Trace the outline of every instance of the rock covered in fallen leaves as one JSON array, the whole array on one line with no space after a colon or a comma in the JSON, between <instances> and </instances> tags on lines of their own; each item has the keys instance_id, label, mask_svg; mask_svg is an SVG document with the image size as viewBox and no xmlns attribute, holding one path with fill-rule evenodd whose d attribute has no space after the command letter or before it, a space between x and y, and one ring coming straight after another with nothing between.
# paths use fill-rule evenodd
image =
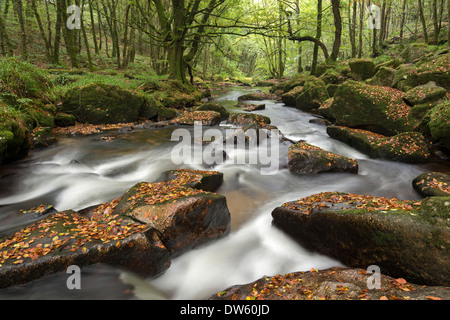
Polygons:
<instances>
[{"instance_id":1,"label":"rock covered in fallen leaves","mask_svg":"<svg viewBox=\"0 0 450 320\"><path fill-rule=\"evenodd\" d=\"M243 95L238 97L238 101L255 101L272 100L276 100L278 97L275 95L270 93L260 92L253 92L255 93L251 93Z\"/></svg>"},{"instance_id":2,"label":"rock covered in fallen leaves","mask_svg":"<svg viewBox=\"0 0 450 320\"><path fill-rule=\"evenodd\" d=\"M228 119L228 123L236 125L244 128L249 126L250 125L255 125L257 128L261 128L270 129L271 120L269 117L257 114L241 113L231 113Z\"/></svg>"},{"instance_id":3,"label":"rock covered in fallen leaves","mask_svg":"<svg viewBox=\"0 0 450 320\"><path fill-rule=\"evenodd\" d=\"M435 82L439 86L443 87L448 90L450 90L450 53L444 54L437 54L421 60L414 64L404 64L399 66L396 71L392 86L406 92L407 91L417 86L426 84L431 81Z\"/></svg>"},{"instance_id":4,"label":"rock covered in fallen leaves","mask_svg":"<svg viewBox=\"0 0 450 320\"><path fill-rule=\"evenodd\" d=\"M158 181L167 181L174 180L182 176L190 176L193 178L188 180L188 182L184 183L184 186L205 191L212 192L216 192L223 183L224 177L223 173L216 171L210 171L206 170L204 171L200 170L180 169L175 170L170 170L164 173Z\"/></svg>"},{"instance_id":5,"label":"rock covered in fallen leaves","mask_svg":"<svg viewBox=\"0 0 450 320\"><path fill-rule=\"evenodd\" d=\"M416 87L408 91L404 97L405 101L411 105L418 105L432 102L436 104L440 101L446 97L447 92L445 88L437 86L435 82L430 81L429 83L422 85Z\"/></svg>"},{"instance_id":6,"label":"rock covered in fallen leaves","mask_svg":"<svg viewBox=\"0 0 450 320\"><path fill-rule=\"evenodd\" d=\"M183 112L177 117L169 121L169 124L176 125L194 125L196 121L201 123L206 126L211 126L218 125L221 121L221 114L217 112L213 111L191 111L187 112Z\"/></svg>"},{"instance_id":7,"label":"rock covered in fallen leaves","mask_svg":"<svg viewBox=\"0 0 450 320\"><path fill-rule=\"evenodd\" d=\"M4 240L0 244L0 288L25 283L49 274L65 270L71 265L76 265L80 267L97 263L106 263L123 267L144 276L155 276L166 270L170 264L170 257L169 252L160 240L156 230L117 215L112 215L100 207L94 216L84 216L74 211L66 211L52 214L28 227L23 228Z\"/></svg>"},{"instance_id":8,"label":"rock covered in fallen leaves","mask_svg":"<svg viewBox=\"0 0 450 320\"><path fill-rule=\"evenodd\" d=\"M421 133L415 132L402 133L391 137L387 137L367 130L357 129L339 126L328 126L327 131L328 135L332 138L343 142L368 155L372 158L380 158L408 163L423 163L427 162L430 156L427 143Z\"/></svg>"},{"instance_id":9,"label":"rock covered in fallen leaves","mask_svg":"<svg viewBox=\"0 0 450 320\"><path fill-rule=\"evenodd\" d=\"M428 111L423 118L419 126L418 130L427 136L431 137L436 144L440 144L444 147L446 152L450 155L450 100L446 100Z\"/></svg>"},{"instance_id":10,"label":"rock covered in fallen leaves","mask_svg":"<svg viewBox=\"0 0 450 320\"><path fill-rule=\"evenodd\" d=\"M421 195L425 197L434 196L450 196L450 175L445 173L437 172L427 172L420 175L414 179L412 184L414 189Z\"/></svg>"},{"instance_id":11,"label":"rock covered in fallen leaves","mask_svg":"<svg viewBox=\"0 0 450 320\"><path fill-rule=\"evenodd\" d=\"M229 114L229 113L224 106L219 103L215 102L208 102L201 105L201 106L196 109L196 111L214 111L219 113L221 117L221 120L224 120L228 118Z\"/></svg>"},{"instance_id":12,"label":"rock covered in fallen leaves","mask_svg":"<svg viewBox=\"0 0 450 320\"><path fill-rule=\"evenodd\" d=\"M73 264L81 267L97 263L117 265L146 277L155 276L165 271L170 265L170 259L190 249L223 236L229 232L230 218L225 197L198 189L204 185L211 188L218 187L219 182L207 180L212 176L220 178L220 173L191 170L177 170L166 176L174 179L152 183L139 183L118 199L76 212L71 210L49 214L39 221L16 232L0 242L0 287L4 287L24 283L55 272L62 271ZM44 206L33 211L47 210Z\"/></svg>"},{"instance_id":13,"label":"rock covered in fallen leaves","mask_svg":"<svg viewBox=\"0 0 450 320\"><path fill-rule=\"evenodd\" d=\"M30 139L31 148L36 149L41 149L49 147L49 146L57 143L57 140L55 136L51 127L37 127L31 132Z\"/></svg>"},{"instance_id":14,"label":"rock covered in fallen leaves","mask_svg":"<svg viewBox=\"0 0 450 320\"><path fill-rule=\"evenodd\" d=\"M283 204L272 212L274 225L292 237L308 250L315 251L338 260L348 267L365 268L371 265L379 265L382 273L395 277L401 277L418 284L449 286L450 272L448 267L450 260L449 220L450 206L450 197L433 197L418 201L409 201L349 193L325 192Z\"/></svg>"},{"instance_id":15,"label":"rock covered in fallen leaves","mask_svg":"<svg viewBox=\"0 0 450 320\"><path fill-rule=\"evenodd\" d=\"M205 180L203 171L196 174L192 171L181 170L179 174L175 174L176 178L172 180L150 183L143 182L136 185L126 192L119 200L112 213L128 217L155 229L159 231L164 243L174 257L188 250L224 236L230 231L230 215L225 197L221 195L194 188L195 186L199 187Z\"/></svg>"},{"instance_id":16,"label":"rock covered in fallen leaves","mask_svg":"<svg viewBox=\"0 0 450 320\"><path fill-rule=\"evenodd\" d=\"M335 267L324 270L312 269L306 272L296 272L283 275L265 276L251 283L233 286L213 295L209 300L446 300L450 299L450 292L447 287L424 286L410 283L402 278L393 278L380 273L380 288L370 289L373 284L373 273L368 273L365 269Z\"/></svg>"},{"instance_id":17,"label":"rock covered in fallen leaves","mask_svg":"<svg viewBox=\"0 0 450 320\"><path fill-rule=\"evenodd\" d=\"M349 80L339 86L332 99L329 103L325 103L319 108L319 112L324 116L335 122L336 125L369 130L381 134L390 136L405 132L409 132L418 126L419 121L410 115L411 107L405 103L404 98L405 93L399 90L388 87L374 86L351 80Z\"/></svg>"},{"instance_id":18,"label":"rock covered in fallen leaves","mask_svg":"<svg viewBox=\"0 0 450 320\"><path fill-rule=\"evenodd\" d=\"M341 172L358 173L358 164L356 160L329 152L318 147L309 144L301 141L290 146L288 153L288 165L291 172L295 174L304 174L332 172Z\"/></svg>"}]
</instances>

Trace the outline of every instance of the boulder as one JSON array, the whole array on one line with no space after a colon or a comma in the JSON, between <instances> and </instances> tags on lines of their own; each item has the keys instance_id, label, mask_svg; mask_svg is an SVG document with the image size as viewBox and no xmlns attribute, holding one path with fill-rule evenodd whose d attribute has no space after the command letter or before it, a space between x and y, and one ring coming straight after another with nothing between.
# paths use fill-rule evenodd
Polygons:
<instances>
[{"instance_id":1,"label":"boulder","mask_svg":"<svg viewBox=\"0 0 450 320\"><path fill-rule=\"evenodd\" d=\"M78 211L70 211L48 214L41 220L14 233L0 242L0 250L3 254L0 258L0 288L24 283L55 272L66 270L70 265L85 266L97 263L105 263L119 266L146 277L156 276L165 271L170 265L170 259L186 251L223 236L229 232L230 216L224 196L191 187L217 188L221 182L219 173L189 170L182 170L166 174L167 179L174 177L174 179L151 183L138 183L118 199Z\"/></svg>"},{"instance_id":2,"label":"boulder","mask_svg":"<svg viewBox=\"0 0 450 320\"><path fill-rule=\"evenodd\" d=\"M429 110L425 115L422 120L418 127L418 130L427 136L430 136L435 142L440 143L450 152L450 100L447 100L442 103Z\"/></svg>"},{"instance_id":3,"label":"boulder","mask_svg":"<svg viewBox=\"0 0 450 320\"><path fill-rule=\"evenodd\" d=\"M448 90L450 90L450 54L439 55L426 59L424 59L415 64L404 64L398 67L395 76L392 86L404 91L407 91L417 86L426 84L431 81L435 82L439 86L443 87Z\"/></svg>"},{"instance_id":4,"label":"boulder","mask_svg":"<svg viewBox=\"0 0 450 320\"><path fill-rule=\"evenodd\" d=\"M221 117L220 113L213 111L186 111L188 112L183 112L175 118L169 121L169 124L178 125L194 125L196 121L201 123L206 126L211 126L218 125L221 121Z\"/></svg>"},{"instance_id":5,"label":"boulder","mask_svg":"<svg viewBox=\"0 0 450 320\"><path fill-rule=\"evenodd\" d=\"M423 104L430 103L434 103L436 104L446 97L446 93L447 93L446 89L438 86L433 82L426 83L428 84L418 86L408 91L405 96L404 99L407 103L413 106Z\"/></svg>"},{"instance_id":6,"label":"boulder","mask_svg":"<svg viewBox=\"0 0 450 320\"><path fill-rule=\"evenodd\" d=\"M297 86L291 90L281 95L281 99L283 103L287 106L295 107L296 105L296 101L297 97L301 92L303 90L303 86Z\"/></svg>"},{"instance_id":7,"label":"boulder","mask_svg":"<svg viewBox=\"0 0 450 320\"><path fill-rule=\"evenodd\" d=\"M308 75L297 73L298 74L294 74L291 78L273 86L270 90L271 93L274 93L280 95L282 94L290 91L296 87L301 86L303 86L305 82Z\"/></svg>"},{"instance_id":8,"label":"boulder","mask_svg":"<svg viewBox=\"0 0 450 320\"><path fill-rule=\"evenodd\" d=\"M353 76L355 80L365 80L370 78L374 76L376 72L376 67L373 61L369 59L361 58L362 59L356 58L348 60L348 64L351 70Z\"/></svg>"},{"instance_id":9,"label":"boulder","mask_svg":"<svg viewBox=\"0 0 450 320\"><path fill-rule=\"evenodd\" d=\"M385 135L394 135L399 133L412 131L417 125L419 121L410 115L411 108L403 100L405 94L401 91L388 87L374 86L351 80L350 80L339 86L333 97L332 103L326 103L319 108L319 112L333 121L338 125L364 129Z\"/></svg>"},{"instance_id":10,"label":"boulder","mask_svg":"<svg viewBox=\"0 0 450 320\"><path fill-rule=\"evenodd\" d=\"M204 180L204 174L196 174L192 171L182 171L172 180L150 183L139 183L126 192L118 201L117 205L111 213L113 215L118 214L132 219L159 231L163 242L173 256L177 256L187 251L228 234L230 226L230 216L225 197L217 194L198 189L191 188L190 184L196 184Z\"/></svg>"},{"instance_id":11,"label":"boulder","mask_svg":"<svg viewBox=\"0 0 450 320\"><path fill-rule=\"evenodd\" d=\"M278 97L275 95L270 93L258 92L254 92L256 93L251 93L243 95L238 97L238 101L255 101L272 100L276 100Z\"/></svg>"},{"instance_id":12,"label":"boulder","mask_svg":"<svg viewBox=\"0 0 450 320\"><path fill-rule=\"evenodd\" d=\"M365 268L372 265L380 266L382 273L396 278L400 277L417 284L449 286L450 272L448 266L450 259L449 221L450 197L433 197L418 201L408 201L348 193L326 192L283 204L272 212L274 225L292 237L308 250L315 251L338 260L348 267Z\"/></svg>"},{"instance_id":13,"label":"boulder","mask_svg":"<svg viewBox=\"0 0 450 320\"><path fill-rule=\"evenodd\" d=\"M311 76L307 78L302 89L296 96L296 103L295 107L299 109L304 111L308 111L319 108L326 100L330 98L325 83L321 79Z\"/></svg>"},{"instance_id":14,"label":"boulder","mask_svg":"<svg viewBox=\"0 0 450 320\"><path fill-rule=\"evenodd\" d=\"M233 286L213 295L209 300L336 300L450 300L450 292L446 287L424 286L410 283L402 278L393 278L380 273L379 288L369 289L369 285L374 285L374 275L365 269L334 267L326 270L312 269L306 272L295 272L283 275L265 276L251 283ZM261 312L269 311L261 308Z\"/></svg>"},{"instance_id":15,"label":"boulder","mask_svg":"<svg viewBox=\"0 0 450 320\"><path fill-rule=\"evenodd\" d=\"M358 164L356 160L329 152L305 142L298 142L298 143L291 145L288 152L288 166L290 171L295 174L310 174L330 172L341 172L358 173Z\"/></svg>"},{"instance_id":16,"label":"boulder","mask_svg":"<svg viewBox=\"0 0 450 320\"><path fill-rule=\"evenodd\" d=\"M379 158L408 163L426 163L430 157L428 147L422 134L417 132L411 132L399 134L392 137L388 137L365 130L348 128L339 126L329 126L326 131L330 137L345 143L354 148L368 155L372 158Z\"/></svg>"},{"instance_id":17,"label":"boulder","mask_svg":"<svg viewBox=\"0 0 450 320\"><path fill-rule=\"evenodd\" d=\"M107 207L105 211L92 217L85 217L74 211L67 211L53 214L33 224L18 231L0 243L3 255L0 261L0 284L1 288L25 283L53 273L66 270L69 266L74 265L81 267L97 263L106 263L126 268L143 276L155 276L166 270L170 266L169 252L160 240L157 230L150 228L145 229L146 226L117 215L112 216L106 213Z\"/></svg>"},{"instance_id":18,"label":"boulder","mask_svg":"<svg viewBox=\"0 0 450 320\"><path fill-rule=\"evenodd\" d=\"M228 123L239 126L244 128L249 126L250 125L254 125L258 128L266 128L268 129L272 126L270 126L271 120L269 117L257 114L245 113L231 113L228 119Z\"/></svg>"},{"instance_id":19,"label":"boulder","mask_svg":"<svg viewBox=\"0 0 450 320\"><path fill-rule=\"evenodd\" d=\"M395 75L395 69L387 67L380 67L376 73L373 77L366 80L365 82L368 84L372 85L387 86L391 86L393 82Z\"/></svg>"},{"instance_id":20,"label":"boulder","mask_svg":"<svg viewBox=\"0 0 450 320\"><path fill-rule=\"evenodd\" d=\"M27 155L30 145L28 124L26 115L4 103L0 99L0 164L17 160Z\"/></svg>"},{"instance_id":21,"label":"boulder","mask_svg":"<svg viewBox=\"0 0 450 320\"><path fill-rule=\"evenodd\" d=\"M74 115L63 113L60 112L55 115L55 126L60 127L67 127L74 126L76 123L76 119Z\"/></svg>"},{"instance_id":22,"label":"boulder","mask_svg":"<svg viewBox=\"0 0 450 320\"><path fill-rule=\"evenodd\" d=\"M412 185L417 192L424 197L437 196L450 196L450 175L444 173L438 172L427 172L420 175L413 180Z\"/></svg>"},{"instance_id":23,"label":"boulder","mask_svg":"<svg viewBox=\"0 0 450 320\"><path fill-rule=\"evenodd\" d=\"M57 140L55 136L51 127L38 127L34 129L33 130L30 135L30 142L31 148L36 149L43 149L49 146L57 143Z\"/></svg>"},{"instance_id":24,"label":"boulder","mask_svg":"<svg viewBox=\"0 0 450 320\"><path fill-rule=\"evenodd\" d=\"M222 121L228 118L229 114L229 113L224 106L219 103L215 102L209 102L203 104L195 110L200 111L214 111L219 113Z\"/></svg>"},{"instance_id":25,"label":"boulder","mask_svg":"<svg viewBox=\"0 0 450 320\"><path fill-rule=\"evenodd\" d=\"M144 99L142 96L114 85L100 84L89 84L87 85L70 89L64 96L62 105L58 108L60 112L71 114L75 116L79 122L83 123L98 124L106 124L129 123L137 121L144 103Z\"/></svg>"}]
</instances>

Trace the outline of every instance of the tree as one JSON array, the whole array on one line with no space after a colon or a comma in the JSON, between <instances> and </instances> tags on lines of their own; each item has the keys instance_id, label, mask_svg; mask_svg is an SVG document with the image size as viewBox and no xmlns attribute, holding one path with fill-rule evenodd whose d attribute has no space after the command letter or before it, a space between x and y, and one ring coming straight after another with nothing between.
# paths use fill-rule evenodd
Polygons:
<instances>
[{"instance_id":1,"label":"tree","mask_svg":"<svg viewBox=\"0 0 450 320\"><path fill-rule=\"evenodd\" d=\"M429 43L427 29L426 23L425 16L423 11L422 2L421 0L418 0L418 8L420 19L422 24L424 39L425 39L425 43Z\"/></svg>"},{"instance_id":2,"label":"tree","mask_svg":"<svg viewBox=\"0 0 450 320\"><path fill-rule=\"evenodd\" d=\"M340 0L331 0L332 4L333 15L334 21L335 30L335 34L332 52L330 56L331 61L336 61L339 53L341 41L342 31L342 21L340 11Z\"/></svg>"}]
</instances>

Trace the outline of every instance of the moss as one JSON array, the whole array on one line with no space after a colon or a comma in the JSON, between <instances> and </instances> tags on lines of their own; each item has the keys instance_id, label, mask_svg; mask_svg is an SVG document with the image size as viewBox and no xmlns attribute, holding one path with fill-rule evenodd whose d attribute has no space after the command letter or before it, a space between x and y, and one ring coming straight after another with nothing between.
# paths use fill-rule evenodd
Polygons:
<instances>
[{"instance_id":1,"label":"moss","mask_svg":"<svg viewBox=\"0 0 450 320\"><path fill-rule=\"evenodd\" d=\"M412 131L417 124L417 120L410 116L410 107L403 101L404 93L398 90L386 87L368 85L357 81L349 80L339 86L334 95L333 103L326 109L326 114L335 119L337 124L350 127L362 128L386 135L394 135L403 132Z\"/></svg>"},{"instance_id":2,"label":"moss","mask_svg":"<svg viewBox=\"0 0 450 320\"><path fill-rule=\"evenodd\" d=\"M370 78L374 76L376 71L374 62L369 59L356 59L356 58L348 61L349 67L350 67L354 77L358 80L365 80Z\"/></svg>"},{"instance_id":3,"label":"moss","mask_svg":"<svg viewBox=\"0 0 450 320\"><path fill-rule=\"evenodd\" d=\"M144 101L142 96L114 85L100 84L93 84L85 86L71 89L65 95L63 103L60 107L59 111L65 113L71 114L75 116L79 122L94 124L105 124L128 123L137 121Z\"/></svg>"},{"instance_id":4,"label":"moss","mask_svg":"<svg viewBox=\"0 0 450 320\"><path fill-rule=\"evenodd\" d=\"M74 126L76 123L76 119L74 115L72 115L64 113L57 113L55 116L55 125L59 127L65 127Z\"/></svg>"},{"instance_id":5,"label":"moss","mask_svg":"<svg viewBox=\"0 0 450 320\"><path fill-rule=\"evenodd\" d=\"M167 108L167 107L162 106L159 108L158 115L158 119L161 120L159 121L170 120L176 117L177 113L175 110Z\"/></svg>"},{"instance_id":6,"label":"moss","mask_svg":"<svg viewBox=\"0 0 450 320\"><path fill-rule=\"evenodd\" d=\"M142 106L140 112L139 116L146 119L152 119L158 116L160 110L163 106L161 102L156 99L153 95L144 95L143 98L144 101Z\"/></svg>"},{"instance_id":7,"label":"moss","mask_svg":"<svg viewBox=\"0 0 450 320\"><path fill-rule=\"evenodd\" d=\"M303 110L309 110L319 108L326 100L330 98L325 83L320 79L313 76L307 78L303 87L303 88L296 97L296 108Z\"/></svg>"},{"instance_id":8,"label":"moss","mask_svg":"<svg viewBox=\"0 0 450 320\"><path fill-rule=\"evenodd\" d=\"M29 127L27 120L27 116L21 112L7 105L0 100L0 164L19 159L28 153L29 143L28 139Z\"/></svg>"},{"instance_id":9,"label":"moss","mask_svg":"<svg viewBox=\"0 0 450 320\"><path fill-rule=\"evenodd\" d=\"M450 99L444 102L428 111L423 118L419 126L419 130L426 135L430 135L435 141L439 141L443 143L446 148L450 150Z\"/></svg>"},{"instance_id":10,"label":"moss","mask_svg":"<svg viewBox=\"0 0 450 320\"><path fill-rule=\"evenodd\" d=\"M200 106L200 107L195 110L200 111L214 111L219 113L222 120L225 119L227 119L230 113L227 111L225 107L218 103L213 102L209 102Z\"/></svg>"}]
</instances>

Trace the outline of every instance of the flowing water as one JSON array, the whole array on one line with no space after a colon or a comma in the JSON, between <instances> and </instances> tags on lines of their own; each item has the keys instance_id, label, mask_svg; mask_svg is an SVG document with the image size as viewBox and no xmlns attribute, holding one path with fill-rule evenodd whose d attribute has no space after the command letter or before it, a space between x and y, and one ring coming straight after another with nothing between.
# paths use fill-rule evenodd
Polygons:
<instances>
[{"instance_id":1,"label":"flowing water","mask_svg":"<svg viewBox=\"0 0 450 320\"><path fill-rule=\"evenodd\" d=\"M67 290L66 282L69 275L63 272L37 280L25 285L0 290L0 299L188 299L204 299L233 285L251 282L265 275L269 276L312 269L322 269L342 265L337 261L306 250L271 225L271 211L283 203L321 192L337 191L407 199L420 199L411 186L412 179L428 169L423 165L413 165L373 159L340 142L329 138L323 125L310 123L314 116L272 101L263 101L267 109L254 112L270 117L273 123L286 137L295 141L302 140L332 152L357 159L359 163L359 174L336 173L301 176L293 176L287 168L287 143L280 146L280 170L274 175L262 175L259 167L255 165L234 163L233 156L226 162L213 168L224 173L224 184L217 192L226 196L232 219L231 233L224 238L185 254L173 260L170 269L156 279L141 279L130 273L111 266L99 264L82 269L81 290ZM138 182L156 180L162 172L180 167L171 163L171 151L177 142L170 141L173 128L147 129L122 134L113 132L90 136L65 137L60 139L58 144L45 150L32 152L27 158L12 164L0 167L0 234L4 235L33 222L17 211L46 203L52 204L60 211L70 209L76 210L111 200L120 196L129 188ZM255 90L250 88L232 87L220 93L217 100L232 111L239 96ZM183 167L204 170L203 165ZM111 140L103 140L104 136L113 136ZM223 123L219 128L227 128Z\"/></svg>"}]
</instances>

